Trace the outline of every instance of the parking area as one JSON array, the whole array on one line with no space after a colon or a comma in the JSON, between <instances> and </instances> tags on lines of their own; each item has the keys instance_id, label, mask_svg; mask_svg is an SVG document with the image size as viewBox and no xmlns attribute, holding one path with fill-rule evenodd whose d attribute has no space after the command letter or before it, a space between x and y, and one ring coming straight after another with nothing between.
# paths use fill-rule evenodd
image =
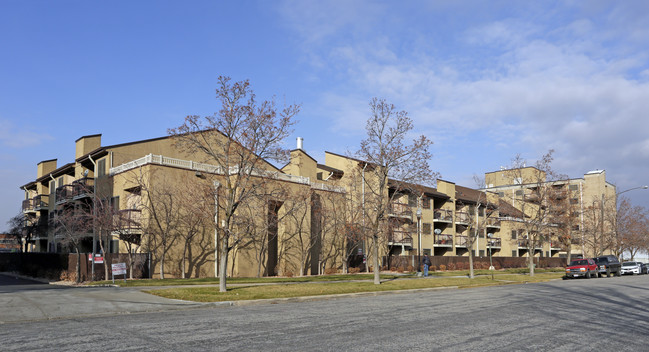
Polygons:
<instances>
[{"instance_id":1,"label":"parking area","mask_svg":"<svg viewBox=\"0 0 649 352\"><path fill-rule=\"evenodd\" d=\"M172 310L186 309L203 306L201 303L189 302L167 299L147 294L133 288L103 287L81 287L54 285L31 280L18 278L7 274L0 274L0 304L3 308L0 318L0 323L47 320L67 318L111 315Z\"/></svg>"}]
</instances>

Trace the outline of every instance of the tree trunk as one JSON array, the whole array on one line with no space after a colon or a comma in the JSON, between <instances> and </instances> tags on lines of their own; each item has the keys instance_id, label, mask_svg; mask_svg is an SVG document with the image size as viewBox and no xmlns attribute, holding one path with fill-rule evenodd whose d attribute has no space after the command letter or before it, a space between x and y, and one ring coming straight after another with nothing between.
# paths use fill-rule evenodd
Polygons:
<instances>
[{"instance_id":1,"label":"tree trunk","mask_svg":"<svg viewBox=\"0 0 649 352\"><path fill-rule=\"evenodd\" d=\"M81 274L80 272L81 260L80 252L77 246L76 251L77 255L76 272L76 283L80 283L81 282L81 278L80 276Z\"/></svg>"},{"instance_id":2,"label":"tree trunk","mask_svg":"<svg viewBox=\"0 0 649 352\"><path fill-rule=\"evenodd\" d=\"M374 279L374 284L380 284L380 269L378 243L378 236L375 234L372 239L373 245L373 251Z\"/></svg>"},{"instance_id":3,"label":"tree trunk","mask_svg":"<svg viewBox=\"0 0 649 352\"><path fill-rule=\"evenodd\" d=\"M474 277L473 257L473 253L472 250L469 250L469 278L473 279Z\"/></svg>"},{"instance_id":4,"label":"tree trunk","mask_svg":"<svg viewBox=\"0 0 649 352\"><path fill-rule=\"evenodd\" d=\"M164 249L160 259L160 279L164 279L164 270L165 256L165 252Z\"/></svg>"},{"instance_id":5,"label":"tree trunk","mask_svg":"<svg viewBox=\"0 0 649 352\"><path fill-rule=\"evenodd\" d=\"M186 243L183 249L182 260L182 269L181 278L184 279L186 278L186 257L187 249L187 245Z\"/></svg>"},{"instance_id":6,"label":"tree trunk","mask_svg":"<svg viewBox=\"0 0 649 352\"><path fill-rule=\"evenodd\" d=\"M219 264L219 292L227 292L226 280L227 274L227 263L228 251L226 239L222 239L222 246L219 252L220 253Z\"/></svg>"}]
</instances>

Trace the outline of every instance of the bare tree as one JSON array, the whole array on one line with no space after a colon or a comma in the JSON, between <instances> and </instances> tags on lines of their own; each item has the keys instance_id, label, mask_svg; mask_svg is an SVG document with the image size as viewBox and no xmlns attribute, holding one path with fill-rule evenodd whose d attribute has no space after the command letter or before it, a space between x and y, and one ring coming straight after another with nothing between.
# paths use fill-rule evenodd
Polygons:
<instances>
[{"instance_id":1,"label":"bare tree","mask_svg":"<svg viewBox=\"0 0 649 352\"><path fill-rule=\"evenodd\" d=\"M550 216L550 222L553 226L550 229L550 242L551 248L557 246L567 252L566 264L570 263L572 259L571 256L573 244L577 243L581 243L581 237L579 232L581 220L581 211L577 197L577 191L571 191L568 183L557 183L551 186L552 193L550 195L549 200L551 209Z\"/></svg>"},{"instance_id":2,"label":"bare tree","mask_svg":"<svg viewBox=\"0 0 649 352\"><path fill-rule=\"evenodd\" d=\"M649 219L647 209L641 206L633 206L630 202L628 198L622 198L617 211L615 228L616 234L615 238L620 242L614 247L618 249L617 254L619 257L624 252L628 252L633 260L638 252L647 248L649 237Z\"/></svg>"},{"instance_id":3,"label":"bare tree","mask_svg":"<svg viewBox=\"0 0 649 352\"><path fill-rule=\"evenodd\" d=\"M602 255L610 249L616 256L621 256L624 250L622 243L622 237L616 236L614 222L615 218L609 214L615 214L615 206L614 201L603 196L601 199L595 200L583 210L583 240L582 244L586 253L590 256L596 257Z\"/></svg>"},{"instance_id":4,"label":"bare tree","mask_svg":"<svg viewBox=\"0 0 649 352\"><path fill-rule=\"evenodd\" d=\"M8 229L7 234L14 238L20 245L21 253L23 250L22 242L25 238L27 233L31 233L30 225L31 225L23 212L21 212L11 218L7 221Z\"/></svg>"},{"instance_id":5,"label":"bare tree","mask_svg":"<svg viewBox=\"0 0 649 352\"><path fill-rule=\"evenodd\" d=\"M52 218L50 228L56 238L59 239L59 243L73 249L77 255L76 271L76 283L81 282L81 274L80 270L81 264L81 249L82 241L87 238L92 230L92 219L91 210L79 205L74 205L60 212Z\"/></svg>"},{"instance_id":6,"label":"bare tree","mask_svg":"<svg viewBox=\"0 0 649 352\"><path fill-rule=\"evenodd\" d=\"M467 202L468 211L464 212L465 219L466 234L464 238L469 257L469 277L474 278L474 248L478 239L481 235L486 238L486 231L488 222L496 218L496 211L498 206L494 203L490 203L487 198L487 193L484 191L479 191L456 186L456 191L470 193L463 196L473 198L471 202ZM459 205L464 205L462 201L458 200Z\"/></svg>"},{"instance_id":7,"label":"bare tree","mask_svg":"<svg viewBox=\"0 0 649 352\"><path fill-rule=\"evenodd\" d=\"M520 225L524 231L522 239L518 239L519 245L527 250L528 255L529 275L534 276L534 259L535 251L547 241L552 224L551 207L553 192L550 185L561 178L551 168L554 150L550 150L545 154L531 167L527 167L527 162L518 154L512 161L512 167L506 173L512 183L519 186L515 198L515 206L523 212L527 217Z\"/></svg>"},{"instance_id":8,"label":"bare tree","mask_svg":"<svg viewBox=\"0 0 649 352\"><path fill-rule=\"evenodd\" d=\"M232 83L229 77L219 77L219 85L215 92L221 104L220 110L212 116L188 116L180 127L168 130L170 134L176 138L178 147L192 153L202 153L206 162L213 163L221 169L223 174L217 191L220 224L216 224L220 239L219 248L219 264L220 292L227 292L226 281L229 252L246 237L247 233L238 232L233 221L238 207L254 198L259 198L260 192L264 190L263 183L265 172L279 172L265 160L280 162L286 160L287 151L282 145L284 139L291 133L295 115L299 112L299 105L290 105L278 110L274 101L257 101L248 81Z\"/></svg>"},{"instance_id":9,"label":"bare tree","mask_svg":"<svg viewBox=\"0 0 649 352\"><path fill-rule=\"evenodd\" d=\"M406 184L421 184L432 183L437 177L430 169L428 161L431 157L428 149L432 143L427 137L421 135L410 143L406 141L415 126L406 111L397 111L394 105L388 103L382 99L373 98L370 103L371 115L366 124L367 138L361 142L360 149L357 154L359 158L366 161L371 175L363 180L368 190L367 195L370 199L367 203L371 205L366 217L370 230L374 276L374 284L380 284L380 273L379 248L381 239L385 239L390 206L392 199L388 192L388 184L389 178L397 181L397 189L407 188ZM398 196L398 192L392 192L393 197ZM398 187L402 182L405 187Z\"/></svg>"}]
</instances>

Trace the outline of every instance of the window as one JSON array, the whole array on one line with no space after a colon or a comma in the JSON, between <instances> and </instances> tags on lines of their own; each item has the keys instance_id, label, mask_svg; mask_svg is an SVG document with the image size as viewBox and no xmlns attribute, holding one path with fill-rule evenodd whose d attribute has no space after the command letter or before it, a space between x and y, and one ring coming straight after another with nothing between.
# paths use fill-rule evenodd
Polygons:
<instances>
[{"instance_id":1,"label":"window","mask_svg":"<svg viewBox=\"0 0 649 352\"><path fill-rule=\"evenodd\" d=\"M500 197L504 197L505 193L504 195L504 192L498 192L498 196Z\"/></svg>"},{"instance_id":2,"label":"window","mask_svg":"<svg viewBox=\"0 0 649 352\"><path fill-rule=\"evenodd\" d=\"M427 255L430 256L431 254L431 249L425 248L423 250L423 255Z\"/></svg>"},{"instance_id":3,"label":"window","mask_svg":"<svg viewBox=\"0 0 649 352\"><path fill-rule=\"evenodd\" d=\"M97 162L97 169L98 177L101 177L106 175L105 171L106 163L106 159L102 159Z\"/></svg>"},{"instance_id":4,"label":"window","mask_svg":"<svg viewBox=\"0 0 649 352\"><path fill-rule=\"evenodd\" d=\"M577 185L570 185L569 188L569 190L574 191L578 190L579 188L579 186Z\"/></svg>"},{"instance_id":5,"label":"window","mask_svg":"<svg viewBox=\"0 0 649 352\"><path fill-rule=\"evenodd\" d=\"M412 207L416 207L417 205L417 197L413 194L408 194L408 205Z\"/></svg>"},{"instance_id":6,"label":"window","mask_svg":"<svg viewBox=\"0 0 649 352\"><path fill-rule=\"evenodd\" d=\"M479 256L482 257L485 255L484 250L479 250Z\"/></svg>"},{"instance_id":7,"label":"window","mask_svg":"<svg viewBox=\"0 0 649 352\"><path fill-rule=\"evenodd\" d=\"M517 250L512 250L512 257L517 257Z\"/></svg>"},{"instance_id":8,"label":"window","mask_svg":"<svg viewBox=\"0 0 649 352\"><path fill-rule=\"evenodd\" d=\"M512 230L511 233L511 238L513 239L517 239L517 232L516 230Z\"/></svg>"},{"instance_id":9,"label":"window","mask_svg":"<svg viewBox=\"0 0 649 352\"><path fill-rule=\"evenodd\" d=\"M579 231L580 228L579 225L573 225L572 228L573 231Z\"/></svg>"},{"instance_id":10,"label":"window","mask_svg":"<svg viewBox=\"0 0 649 352\"><path fill-rule=\"evenodd\" d=\"M570 200L570 204L578 204L579 202L578 198L571 198Z\"/></svg>"},{"instance_id":11,"label":"window","mask_svg":"<svg viewBox=\"0 0 649 352\"><path fill-rule=\"evenodd\" d=\"M430 198L426 197L423 197L422 200L422 208L425 209L430 209Z\"/></svg>"},{"instance_id":12,"label":"window","mask_svg":"<svg viewBox=\"0 0 649 352\"><path fill-rule=\"evenodd\" d=\"M323 177L322 172L318 172L316 175L317 180L323 180Z\"/></svg>"},{"instance_id":13,"label":"window","mask_svg":"<svg viewBox=\"0 0 649 352\"><path fill-rule=\"evenodd\" d=\"M56 186L56 182L53 180L52 179L49 183L49 191L50 195L54 195L55 193Z\"/></svg>"},{"instance_id":14,"label":"window","mask_svg":"<svg viewBox=\"0 0 649 352\"><path fill-rule=\"evenodd\" d=\"M522 196L523 194L523 190L516 190L515 193L516 196Z\"/></svg>"},{"instance_id":15,"label":"window","mask_svg":"<svg viewBox=\"0 0 649 352\"><path fill-rule=\"evenodd\" d=\"M110 204L112 208L113 211L115 212L119 211L120 207L119 200L119 196L115 196L117 197L112 197L110 200Z\"/></svg>"},{"instance_id":16,"label":"window","mask_svg":"<svg viewBox=\"0 0 649 352\"><path fill-rule=\"evenodd\" d=\"M426 234L431 234L431 223L423 223L422 226L422 234L428 235Z\"/></svg>"}]
</instances>

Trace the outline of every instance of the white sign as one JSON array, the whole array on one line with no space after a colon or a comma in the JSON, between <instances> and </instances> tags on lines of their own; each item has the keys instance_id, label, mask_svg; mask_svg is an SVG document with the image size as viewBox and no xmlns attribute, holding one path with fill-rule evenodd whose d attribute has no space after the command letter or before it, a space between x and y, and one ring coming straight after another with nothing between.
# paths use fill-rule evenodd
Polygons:
<instances>
[{"instance_id":1,"label":"white sign","mask_svg":"<svg viewBox=\"0 0 649 352\"><path fill-rule=\"evenodd\" d=\"M113 276L118 275L126 275L127 271L126 270L126 263L118 263L116 264L112 264L112 274Z\"/></svg>"}]
</instances>

